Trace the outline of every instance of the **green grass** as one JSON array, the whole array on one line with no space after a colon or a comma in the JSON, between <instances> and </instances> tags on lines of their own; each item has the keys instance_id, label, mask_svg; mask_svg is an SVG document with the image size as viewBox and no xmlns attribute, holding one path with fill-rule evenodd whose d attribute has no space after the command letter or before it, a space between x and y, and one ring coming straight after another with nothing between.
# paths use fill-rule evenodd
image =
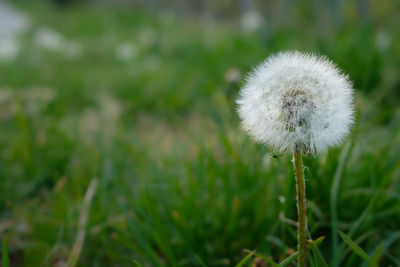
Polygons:
<instances>
[{"instance_id":1,"label":"green grass","mask_svg":"<svg viewBox=\"0 0 400 267\"><path fill-rule=\"evenodd\" d=\"M225 81L226 71L235 68L244 74L271 53L284 49L298 49L326 54L343 68L355 82L357 119L352 134L343 146L317 157L305 159L310 233L313 238L326 237L314 252L318 263L318 252L333 266L368 266L341 238L338 231L342 231L371 258L381 249L380 266L397 266L400 258L400 186L400 130L398 62L400 55L400 37L395 27L388 23L387 28L393 39L390 47L380 51L376 46L377 32L373 26L350 24L345 28L334 30L324 37L310 31L293 28L276 29L272 27L252 34L245 34L232 24L205 25L199 22L123 9L78 7L61 10L43 5L31 6L27 2L20 4L32 17L33 27L19 40L23 50L15 61L0 64L0 237L7 233L11 266L34 266L51 265L68 260L78 229L80 211L90 180L99 178L99 185L90 207L85 239L78 266L235 266L248 255L247 248L276 262L284 261L296 246L296 228L281 218L296 220L294 173L290 157L284 154L275 159L271 151L252 142L240 127L234 103L241 83ZM81 56L69 58L64 51L48 51L35 44L35 33L44 26L53 28L67 39L80 43ZM128 61L117 59L115 50L121 42L133 42L138 54ZM252 261L244 262L242 266L250 266Z\"/></svg>"}]
</instances>

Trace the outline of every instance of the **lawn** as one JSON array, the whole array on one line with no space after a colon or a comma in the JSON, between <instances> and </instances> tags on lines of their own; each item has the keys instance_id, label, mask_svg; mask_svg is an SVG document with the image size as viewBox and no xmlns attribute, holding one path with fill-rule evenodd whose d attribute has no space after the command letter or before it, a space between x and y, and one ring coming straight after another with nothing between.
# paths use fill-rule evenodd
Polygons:
<instances>
[{"instance_id":1,"label":"lawn","mask_svg":"<svg viewBox=\"0 0 400 267\"><path fill-rule=\"evenodd\" d=\"M313 239L325 236L318 248L330 266L367 266L366 262L343 242L339 230L351 237L370 256L383 244L380 266L400 266L400 260L400 85L400 34L395 21L384 16L400 16L389 8L374 15L372 23L359 24L351 20L346 26L329 29L322 34L303 24L284 27L265 25L253 32L245 32L234 22L208 22L180 17L170 10L162 10L156 14L150 10L135 10L113 7L76 6L60 9L43 3L35 4L20 0L17 7L30 17L30 28L18 38L19 52L15 59L0 62L0 237L7 237L11 266L61 266L69 260L79 232L84 235L77 266L236 266L251 249L277 262L291 255L296 249L296 201L294 173L290 155L276 153L252 141L240 127L235 101L246 73L270 54L287 48L325 54L342 68L352 79L355 89L356 121L350 135L340 147L318 156L305 158L309 230ZM318 266L310 252L310 266ZM84 214L88 216L87 224L80 222Z\"/></svg>"}]
</instances>

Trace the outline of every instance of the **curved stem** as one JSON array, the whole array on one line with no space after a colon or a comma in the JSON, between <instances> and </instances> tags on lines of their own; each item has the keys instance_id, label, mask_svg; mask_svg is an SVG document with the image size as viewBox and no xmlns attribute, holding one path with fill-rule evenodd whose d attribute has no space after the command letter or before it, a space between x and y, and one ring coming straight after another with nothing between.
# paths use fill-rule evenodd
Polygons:
<instances>
[{"instance_id":1,"label":"curved stem","mask_svg":"<svg viewBox=\"0 0 400 267\"><path fill-rule=\"evenodd\" d=\"M304 175L303 171L302 154L299 152L293 152L293 158L295 170L296 182L297 199L298 217L298 251L299 255L298 260L298 267L307 267L307 220L306 199L306 195Z\"/></svg>"}]
</instances>

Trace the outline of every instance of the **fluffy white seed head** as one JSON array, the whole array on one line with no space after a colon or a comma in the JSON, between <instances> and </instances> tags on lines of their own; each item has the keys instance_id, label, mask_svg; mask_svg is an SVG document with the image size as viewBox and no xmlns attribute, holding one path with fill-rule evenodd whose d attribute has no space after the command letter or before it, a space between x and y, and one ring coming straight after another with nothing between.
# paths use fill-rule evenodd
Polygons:
<instances>
[{"instance_id":1,"label":"fluffy white seed head","mask_svg":"<svg viewBox=\"0 0 400 267\"><path fill-rule=\"evenodd\" d=\"M314 154L325 150L329 147L338 145L349 132L349 128L353 121L353 107L352 86L347 76L343 75L339 69L327 58L298 52L283 52L268 58L251 73L242 89L238 101L238 112L245 130L256 140L281 152L288 150Z\"/></svg>"}]
</instances>

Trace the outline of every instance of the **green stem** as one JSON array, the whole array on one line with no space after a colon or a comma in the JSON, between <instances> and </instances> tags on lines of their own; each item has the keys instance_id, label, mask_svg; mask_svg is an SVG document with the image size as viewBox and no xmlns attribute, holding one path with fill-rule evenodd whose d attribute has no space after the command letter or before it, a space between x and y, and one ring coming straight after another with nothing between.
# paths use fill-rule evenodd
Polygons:
<instances>
[{"instance_id":1,"label":"green stem","mask_svg":"<svg viewBox=\"0 0 400 267\"><path fill-rule=\"evenodd\" d=\"M299 254L298 261L298 267L307 267L307 220L306 199L306 195L304 175L303 171L302 154L299 152L293 152L293 158L295 170L296 180L297 201L298 215L298 250Z\"/></svg>"}]
</instances>

